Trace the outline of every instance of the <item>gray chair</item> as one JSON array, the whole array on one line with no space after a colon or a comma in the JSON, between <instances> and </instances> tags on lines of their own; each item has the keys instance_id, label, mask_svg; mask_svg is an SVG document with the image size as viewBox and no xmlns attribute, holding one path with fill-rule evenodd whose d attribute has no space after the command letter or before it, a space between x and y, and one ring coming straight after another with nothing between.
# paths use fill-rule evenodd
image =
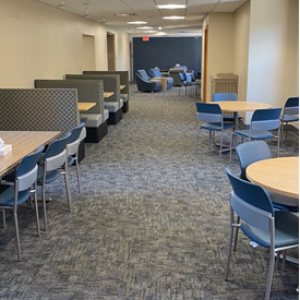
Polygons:
<instances>
[{"instance_id":1,"label":"gray chair","mask_svg":"<svg viewBox=\"0 0 300 300\"><path fill-rule=\"evenodd\" d=\"M16 171L10 174L13 180L13 184L5 185L0 185L0 209L2 209L3 215L3 227L6 228L5 214L5 210L8 209L13 210L14 222L15 227L16 245L17 249L18 261L21 261L21 250L19 233L18 220L18 206L30 199L30 195L33 194L34 198L36 218L36 223L37 235L40 235L38 208L36 191L36 187L37 173L38 169L37 162L45 146L40 145L34 154L31 154L23 158L19 165L17 166Z\"/></svg>"},{"instance_id":2,"label":"gray chair","mask_svg":"<svg viewBox=\"0 0 300 300\"><path fill-rule=\"evenodd\" d=\"M44 229L47 230L47 222L46 201L46 197L45 192L46 184L50 183L54 181L60 177L60 175L64 175L66 191L69 205L69 209L71 212L71 196L68 178L68 159L67 146L71 133L68 133L65 137L56 140L50 143L45 153L41 157L38 163L38 167L37 184L41 186L42 192L43 209L44 217ZM61 169L63 165L63 170Z\"/></svg>"},{"instance_id":3,"label":"gray chair","mask_svg":"<svg viewBox=\"0 0 300 300\"><path fill-rule=\"evenodd\" d=\"M228 250L225 273L225 280L228 280L229 274L229 267L232 249L232 243L235 229L237 230L241 229L245 236L259 245L270 250L270 260L265 294L264 299L269 300L272 282L274 268L275 258L280 252L284 252L284 258L287 249L297 248L299 245L299 217L289 212L283 211L274 211L272 203L266 191L261 187L252 183L243 180L232 175L230 171L226 169L227 174L230 180L233 189L230 195L230 229ZM234 219L234 213L239 216L242 222L236 223Z\"/></svg>"}]
</instances>

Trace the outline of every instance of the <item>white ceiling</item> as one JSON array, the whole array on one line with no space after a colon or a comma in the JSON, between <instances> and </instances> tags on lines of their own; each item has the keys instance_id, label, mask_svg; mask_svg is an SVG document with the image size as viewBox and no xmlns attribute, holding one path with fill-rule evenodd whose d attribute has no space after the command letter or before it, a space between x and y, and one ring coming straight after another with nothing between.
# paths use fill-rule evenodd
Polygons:
<instances>
[{"instance_id":1,"label":"white ceiling","mask_svg":"<svg viewBox=\"0 0 300 300\"><path fill-rule=\"evenodd\" d=\"M131 36L151 36L156 35L158 36L167 34L169 36L195 36L202 35L202 22L207 13L212 12L234 12L249 0L66 0L62 1L56 0L35 0L58 8L58 6L61 2L65 5L64 10L84 17L87 11L90 20L110 26L122 31L126 32ZM160 10L156 6L160 4L186 4L186 9ZM162 16L184 16L185 20L164 20ZM130 21L144 21L148 24L138 25L132 25L125 23ZM136 27L148 26L153 27L154 34ZM121 13L131 14L131 16L115 16Z\"/></svg>"}]
</instances>

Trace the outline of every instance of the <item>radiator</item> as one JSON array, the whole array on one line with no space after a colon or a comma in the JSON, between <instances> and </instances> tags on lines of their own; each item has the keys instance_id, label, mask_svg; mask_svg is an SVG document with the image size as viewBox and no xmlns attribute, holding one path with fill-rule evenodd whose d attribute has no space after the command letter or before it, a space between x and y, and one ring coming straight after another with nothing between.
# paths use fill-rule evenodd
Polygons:
<instances>
[{"instance_id":1,"label":"radiator","mask_svg":"<svg viewBox=\"0 0 300 300\"><path fill-rule=\"evenodd\" d=\"M236 93L238 96L238 75L231 73L219 73L213 76L212 77L212 98L214 93Z\"/></svg>"}]
</instances>

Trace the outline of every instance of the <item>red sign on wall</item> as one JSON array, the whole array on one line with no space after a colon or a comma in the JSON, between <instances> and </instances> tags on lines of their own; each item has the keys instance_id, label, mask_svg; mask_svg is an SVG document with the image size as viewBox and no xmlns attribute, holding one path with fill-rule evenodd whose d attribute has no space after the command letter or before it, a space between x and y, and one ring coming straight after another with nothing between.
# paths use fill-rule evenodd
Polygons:
<instances>
[{"instance_id":1,"label":"red sign on wall","mask_svg":"<svg viewBox=\"0 0 300 300\"><path fill-rule=\"evenodd\" d=\"M149 41L149 37L145 36L144 35L143 40L144 42Z\"/></svg>"}]
</instances>

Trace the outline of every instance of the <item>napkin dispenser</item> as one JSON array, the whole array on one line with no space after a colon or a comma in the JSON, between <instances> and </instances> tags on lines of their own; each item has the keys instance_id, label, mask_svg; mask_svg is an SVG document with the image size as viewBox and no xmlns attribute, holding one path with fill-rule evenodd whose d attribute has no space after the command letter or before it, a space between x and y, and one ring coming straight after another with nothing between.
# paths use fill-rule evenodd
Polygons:
<instances>
[{"instance_id":1,"label":"napkin dispenser","mask_svg":"<svg viewBox=\"0 0 300 300\"><path fill-rule=\"evenodd\" d=\"M12 151L12 145L10 144L5 144L3 140L0 137L0 156L4 156L10 152Z\"/></svg>"}]
</instances>

